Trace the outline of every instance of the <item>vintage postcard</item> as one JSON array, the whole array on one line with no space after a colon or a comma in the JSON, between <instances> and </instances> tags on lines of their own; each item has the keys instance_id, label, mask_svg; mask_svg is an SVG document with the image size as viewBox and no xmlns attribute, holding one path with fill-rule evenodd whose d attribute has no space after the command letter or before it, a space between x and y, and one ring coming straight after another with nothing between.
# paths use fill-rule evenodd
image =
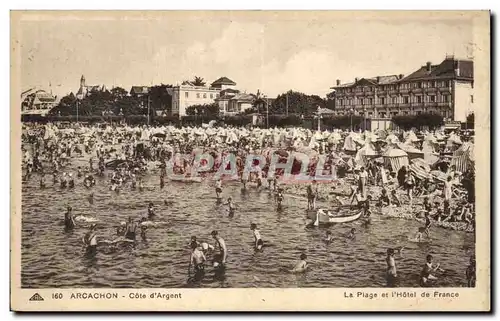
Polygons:
<instances>
[{"instance_id":1,"label":"vintage postcard","mask_svg":"<svg viewBox=\"0 0 500 321\"><path fill-rule=\"evenodd\" d=\"M11 20L11 309L19 311L490 311L490 11L145 11L12 11Z\"/></svg>"}]
</instances>

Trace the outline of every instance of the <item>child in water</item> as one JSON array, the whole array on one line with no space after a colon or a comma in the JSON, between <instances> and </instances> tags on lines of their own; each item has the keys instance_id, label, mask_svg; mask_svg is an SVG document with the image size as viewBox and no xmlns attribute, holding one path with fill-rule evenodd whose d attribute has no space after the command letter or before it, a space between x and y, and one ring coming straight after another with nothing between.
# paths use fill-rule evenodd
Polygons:
<instances>
[{"instance_id":1,"label":"child in water","mask_svg":"<svg viewBox=\"0 0 500 321\"><path fill-rule=\"evenodd\" d=\"M259 230L257 230L257 225L253 223L250 225L250 229L253 231L254 239L255 244L254 242L255 249L256 251L260 251L261 250L263 246L263 242L261 238L261 236Z\"/></svg>"},{"instance_id":2,"label":"child in water","mask_svg":"<svg viewBox=\"0 0 500 321\"><path fill-rule=\"evenodd\" d=\"M300 256L300 260L291 271L293 273L302 273L306 271L308 267L306 259L307 259L307 255L303 253Z\"/></svg>"},{"instance_id":3,"label":"child in water","mask_svg":"<svg viewBox=\"0 0 500 321\"><path fill-rule=\"evenodd\" d=\"M228 213L229 217L233 217L234 215L234 210L235 210L233 202L232 204L232 199L230 196L227 200L227 203L223 204L228 206Z\"/></svg>"},{"instance_id":4,"label":"child in water","mask_svg":"<svg viewBox=\"0 0 500 321\"><path fill-rule=\"evenodd\" d=\"M351 239L351 240L355 239L355 237L356 229L354 228L352 228L349 233L346 237L348 238L346 239Z\"/></svg>"},{"instance_id":5,"label":"child in water","mask_svg":"<svg viewBox=\"0 0 500 321\"><path fill-rule=\"evenodd\" d=\"M333 237L331 231L327 230L329 231L326 231L326 235L324 239L324 242L329 243L333 241Z\"/></svg>"},{"instance_id":6,"label":"child in water","mask_svg":"<svg viewBox=\"0 0 500 321\"><path fill-rule=\"evenodd\" d=\"M432 280L437 280L437 277L430 273L433 273L437 271L439 271L443 272L444 270L441 269L439 263L435 265L433 263L433 256L431 255L427 255L426 259L426 263L425 263L422 271L420 277L420 285L424 287L430 286L429 285L429 281Z\"/></svg>"}]
</instances>

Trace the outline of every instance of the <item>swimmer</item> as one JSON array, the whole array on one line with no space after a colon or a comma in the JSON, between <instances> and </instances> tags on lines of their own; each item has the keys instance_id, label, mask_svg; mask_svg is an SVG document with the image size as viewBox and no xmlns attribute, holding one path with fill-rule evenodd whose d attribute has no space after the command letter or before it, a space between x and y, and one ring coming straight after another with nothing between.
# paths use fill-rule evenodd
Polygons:
<instances>
[{"instance_id":1,"label":"swimmer","mask_svg":"<svg viewBox=\"0 0 500 321\"><path fill-rule=\"evenodd\" d=\"M307 260L306 262L307 256L307 255L303 253L300 256L300 260L291 271L293 273L302 273L306 271L308 267Z\"/></svg>"},{"instance_id":2,"label":"swimmer","mask_svg":"<svg viewBox=\"0 0 500 321\"><path fill-rule=\"evenodd\" d=\"M89 230L86 234L83 239L83 243L87 246L86 247L87 254L95 254L97 251L97 226L96 224L92 224L89 229Z\"/></svg>"},{"instance_id":3,"label":"swimmer","mask_svg":"<svg viewBox=\"0 0 500 321\"><path fill-rule=\"evenodd\" d=\"M65 221L65 227L67 230L71 230L75 228L76 225L74 219L72 212L72 207L70 206L67 207L67 211L65 214L65 218L64 223Z\"/></svg>"},{"instance_id":4,"label":"swimmer","mask_svg":"<svg viewBox=\"0 0 500 321\"><path fill-rule=\"evenodd\" d=\"M439 271L444 272L442 271L445 271L440 268L440 264L433 265L433 256L431 255L427 255L426 260L426 262L420 275L420 285L424 287L430 286L429 285L429 281L432 280L437 280L437 277L430 273L433 273Z\"/></svg>"},{"instance_id":5,"label":"swimmer","mask_svg":"<svg viewBox=\"0 0 500 321\"><path fill-rule=\"evenodd\" d=\"M45 182L44 175L42 172L40 179L40 188L43 189L44 189L46 185Z\"/></svg>"},{"instance_id":6,"label":"swimmer","mask_svg":"<svg viewBox=\"0 0 500 321\"><path fill-rule=\"evenodd\" d=\"M143 216L139 222L139 224L141 232L141 239L144 241L146 241L146 234L148 227L146 224L140 224L147 221L148 220L144 217Z\"/></svg>"},{"instance_id":7,"label":"swimmer","mask_svg":"<svg viewBox=\"0 0 500 321\"><path fill-rule=\"evenodd\" d=\"M470 287L475 287L476 283L476 261L474 256L471 256L470 261L470 263L466 270L467 286Z\"/></svg>"},{"instance_id":8,"label":"swimmer","mask_svg":"<svg viewBox=\"0 0 500 321\"><path fill-rule=\"evenodd\" d=\"M198 242L196 236L192 236L191 239L191 243L196 242L198 245L202 250L205 255L211 254L214 250L214 246L209 244L206 242Z\"/></svg>"},{"instance_id":9,"label":"swimmer","mask_svg":"<svg viewBox=\"0 0 500 321\"><path fill-rule=\"evenodd\" d=\"M192 242L191 244L192 254L191 252L190 262L188 268L188 275L191 275L191 267L193 267L193 271L196 279L201 277L203 275L204 271L204 265L206 261L206 258L204 254L200 249L200 248L197 243L198 242Z\"/></svg>"},{"instance_id":10,"label":"swimmer","mask_svg":"<svg viewBox=\"0 0 500 321\"><path fill-rule=\"evenodd\" d=\"M136 235L137 223L133 222L132 217L129 217L125 227L125 238L130 240L134 240L136 239Z\"/></svg>"},{"instance_id":11,"label":"swimmer","mask_svg":"<svg viewBox=\"0 0 500 321\"><path fill-rule=\"evenodd\" d=\"M143 181L142 178L139 178L139 182L138 187L140 192L142 192L144 189Z\"/></svg>"},{"instance_id":12,"label":"swimmer","mask_svg":"<svg viewBox=\"0 0 500 321\"><path fill-rule=\"evenodd\" d=\"M254 238L254 247L256 251L260 251L261 250L263 246L263 242L261 238L261 236L256 224L252 223L250 226L250 228L253 232Z\"/></svg>"},{"instance_id":13,"label":"swimmer","mask_svg":"<svg viewBox=\"0 0 500 321\"><path fill-rule=\"evenodd\" d=\"M386 259L387 267L386 277L387 281L387 287L395 287L397 279L397 272L395 260L394 256L395 252L395 250L391 248L390 247L387 251L387 255Z\"/></svg>"},{"instance_id":14,"label":"swimmer","mask_svg":"<svg viewBox=\"0 0 500 321\"><path fill-rule=\"evenodd\" d=\"M326 231L326 235L324 239L323 240L324 242L329 243L333 241L333 236L331 232L332 231L327 230L329 231Z\"/></svg>"},{"instance_id":15,"label":"swimmer","mask_svg":"<svg viewBox=\"0 0 500 321\"><path fill-rule=\"evenodd\" d=\"M415 236L415 242L422 242L423 240L423 233L427 232L426 231L425 227L419 227L417 234Z\"/></svg>"},{"instance_id":16,"label":"swimmer","mask_svg":"<svg viewBox=\"0 0 500 321\"><path fill-rule=\"evenodd\" d=\"M154 218L152 217L156 216L155 209L154 211L154 206L152 202L150 202L148 206L148 211L147 209L148 214L148 218Z\"/></svg>"},{"instance_id":17,"label":"swimmer","mask_svg":"<svg viewBox=\"0 0 500 321\"><path fill-rule=\"evenodd\" d=\"M401 201L400 201L398 196L397 195L396 190L392 190L391 193L391 204L396 206L399 207L401 206Z\"/></svg>"},{"instance_id":18,"label":"swimmer","mask_svg":"<svg viewBox=\"0 0 500 321\"><path fill-rule=\"evenodd\" d=\"M425 223L424 230L423 232L428 236L426 237L430 237L429 235L429 231L432 224L432 222L430 218L430 213L426 212L425 215Z\"/></svg>"},{"instance_id":19,"label":"swimmer","mask_svg":"<svg viewBox=\"0 0 500 321\"><path fill-rule=\"evenodd\" d=\"M351 239L351 240L355 239L355 237L356 229L354 228L352 228L346 237L347 239Z\"/></svg>"},{"instance_id":20,"label":"swimmer","mask_svg":"<svg viewBox=\"0 0 500 321\"><path fill-rule=\"evenodd\" d=\"M227 200L227 203L223 204L228 206L228 209L229 217L233 217L234 215L235 207L234 209L234 204L232 203L232 199L230 196Z\"/></svg>"},{"instance_id":21,"label":"swimmer","mask_svg":"<svg viewBox=\"0 0 500 321\"><path fill-rule=\"evenodd\" d=\"M81 167L79 166L78 165L77 172L77 177L80 178L81 178L83 174L82 173Z\"/></svg>"},{"instance_id":22,"label":"swimmer","mask_svg":"<svg viewBox=\"0 0 500 321\"><path fill-rule=\"evenodd\" d=\"M283 195L283 191L280 187L275 197L275 199L277 203L277 209L280 210L282 209Z\"/></svg>"},{"instance_id":23,"label":"swimmer","mask_svg":"<svg viewBox=\"0 0 500 321\"><path fill-rule=\"evenodd\" d=\"M223 238L219 236L217 231L213 230L211 234L216 243L214 246L214 250L216 247L219 251L219 254L214 255L213 259L214 263L213 264L215 268L220 267L224 267L226 263L227 255L227 250L225 242Z\"/></svg>"},{"instance_id":24,"label":"swimmer","mask_svg":"<svg viewBox=\"0 0 500 321\"><path fill-rule=\"evenodd\" d=\"M75 184L74 185L74 180L72 176L74 174L70 173L69 174L69 178L68 187L70 188L74 188Z\"/></svg>"},{"instance_id":25,"label":"swimmer","mask_svg":"<svg viewBox=\"0 0 500 321\"><path fill-rule=\"evenodd\" d=\"M215 186L216 198L219 199L220 199L220 195L222 192L222 182L220 178L216 180Z\"/></svg>"}]
</instances>

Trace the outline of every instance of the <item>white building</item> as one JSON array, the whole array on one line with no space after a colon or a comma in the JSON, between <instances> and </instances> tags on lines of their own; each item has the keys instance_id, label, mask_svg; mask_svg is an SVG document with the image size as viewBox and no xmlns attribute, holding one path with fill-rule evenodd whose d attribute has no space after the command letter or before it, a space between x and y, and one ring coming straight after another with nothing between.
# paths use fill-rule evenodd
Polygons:
<instances>
[{"instance_id":1,"label":"white building","mask_svg":"<svg viewBox=\"0 0 500 321\"><path fill-rule=\"evenodd\" d=\"M219 96L222 90L231 89L237 84L235 82L226 77L221 77L215 81L209 86L195 86L188 82L178 86L169 89L169 93L172 97L172 114L180 117L186 115L186 109L191 106L196 105L210 104L214 103Z\"/></svg>"}]
</instances>

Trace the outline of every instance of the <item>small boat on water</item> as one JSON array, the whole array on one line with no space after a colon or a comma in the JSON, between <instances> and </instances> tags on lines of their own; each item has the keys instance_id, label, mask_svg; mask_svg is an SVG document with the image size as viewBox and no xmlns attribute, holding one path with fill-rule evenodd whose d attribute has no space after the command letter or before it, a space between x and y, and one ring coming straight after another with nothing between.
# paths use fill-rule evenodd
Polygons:
<instances>
[{"instance_id":1,"label":"small boat on water","mask_svg":"<svg viewBox=\"0 0 500 321\"><path fill-rule=\"evenodd\" d=\"M338 215L338 212L331 211L326 209L319 209L316 211L308 211L308 219L314 220L315 224L314 225L320 224L345 223L357 220L362 216L363 212L364 211L360 211L353 214L352 213L345 215Z\"/></svg>"}]
</instances>

